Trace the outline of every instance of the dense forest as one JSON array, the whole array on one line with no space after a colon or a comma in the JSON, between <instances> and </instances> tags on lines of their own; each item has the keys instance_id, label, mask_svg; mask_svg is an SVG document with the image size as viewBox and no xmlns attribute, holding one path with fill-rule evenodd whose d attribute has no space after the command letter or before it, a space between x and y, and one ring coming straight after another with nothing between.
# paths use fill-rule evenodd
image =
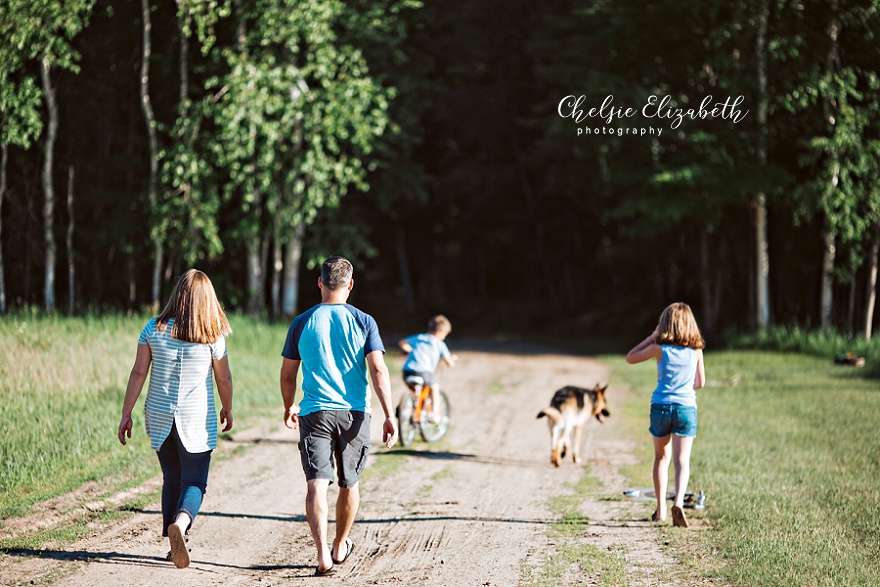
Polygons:
<instances>
[{"instance_id":1,"label":"dense forest","mask_svg":"<svg viewBox=\"0 0 880 587\"><path fill-rule=\"evenodd\" d=\"M34 305L59 313L138 308L160 303L185 267L207 270L227 307L284 319L317 301L315 264L328 254L344 254L356 262L356 303L389 323L417 328L431 312L445 311L462 330L618 334L648 328L665 304L676 299L690 302L708 336L780 323L833 328L871 336L880 241L880 2L843 0L621 1L542 0L0 0L0 311ZM667 114L737 101L739 116L664 118ZM609 116L609 106L634 109L630 116Z\"/></svg>"}]
</instances>

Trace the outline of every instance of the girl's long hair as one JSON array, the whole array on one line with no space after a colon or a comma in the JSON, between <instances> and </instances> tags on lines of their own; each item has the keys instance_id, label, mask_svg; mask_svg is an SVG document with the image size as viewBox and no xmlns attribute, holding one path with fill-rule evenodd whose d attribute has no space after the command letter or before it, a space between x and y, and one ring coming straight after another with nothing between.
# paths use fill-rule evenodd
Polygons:
<instances>
[{"instance_id":1,"label":"girl's long hair","mask_svg":"<svg viewBox=\"0 0 880 587\"><path fill-rule=\"evenodd\" d=\"M232 333L231 327L215 293L212 283L205 273L195 269L189 269L179 279L164 309L157 320L157 330L164 331L169 321L174 320L171 331L171 336L179 340L193 343L210 344Z\"/></svg>"},{"instance_id":2,"label":"girl's long hair","mask_svg":"<svg viewBox=\"0 0 880 587\"><path fill-rule=\"evenodd\" d=\"M666 307L660 317L657 331L656 344L702 349L706 346L690 307L686 303L676 302Z\"/></svg>"}]
</instances>

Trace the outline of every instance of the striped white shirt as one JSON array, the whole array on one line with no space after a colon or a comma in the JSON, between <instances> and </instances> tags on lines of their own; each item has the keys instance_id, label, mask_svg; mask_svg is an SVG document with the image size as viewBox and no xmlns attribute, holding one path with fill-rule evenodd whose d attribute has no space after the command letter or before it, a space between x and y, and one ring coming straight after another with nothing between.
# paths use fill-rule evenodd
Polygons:
<instances>
[{"instance_id":1,"label":"striped white shirt","mask_svg":"<svg viewBox=\"0 0 880 587\"><path fill-rule=\"evenodd\" d=\"M145 422L152 449L158 450L169 435L174 422L185 449L192 454L216 449L217 425L212 376L212 361L220 359L227 354L224 337L211 344L190 343L171 338L173 319L167 323L164 332L157 331L157 319L153 318L146 325L140 335L138 344L150 346L152 360L147 398L145 402Z\"/></svg>"}]
</instances>

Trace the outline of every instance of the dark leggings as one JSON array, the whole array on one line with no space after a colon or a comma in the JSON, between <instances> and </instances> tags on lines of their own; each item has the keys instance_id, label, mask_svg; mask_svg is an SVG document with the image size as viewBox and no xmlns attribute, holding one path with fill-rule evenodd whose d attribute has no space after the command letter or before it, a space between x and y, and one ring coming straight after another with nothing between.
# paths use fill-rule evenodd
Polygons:
<instances>
[{"instance_id":1,"label":"dark leggings","mask_svg":"<svg viewBox=\"0 0 880 587\"><path fill-rule=\"evenodd\" d=\"M211 455L212 450L200 453L188 453L184 447L174 424L170 433L157 452L163 475L162 499L161 506L163 518L163 536L167 536L168 527L174 522L180 512L186 512L193 521L200 508L206 488Z\"/></svg>"}]
</instances>

